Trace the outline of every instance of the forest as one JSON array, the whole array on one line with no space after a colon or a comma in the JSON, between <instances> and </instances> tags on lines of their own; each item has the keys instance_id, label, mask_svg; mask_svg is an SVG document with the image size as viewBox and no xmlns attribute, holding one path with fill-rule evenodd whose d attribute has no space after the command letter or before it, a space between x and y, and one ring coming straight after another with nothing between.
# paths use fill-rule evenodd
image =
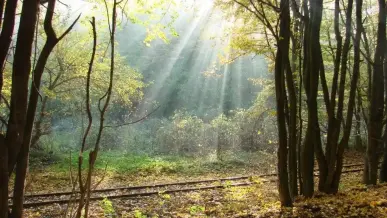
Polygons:
<instances>
[{"instance_id":1,"label":"forest","mask_svg":"<svg viewBox=\"0 0 387 218\"><path fill-rule=\"evenodd\" d=\"M0 218L103 217L240 217L387 217L387 6L385 0L23 0L0 0Z\"/></svg>"}]
</instances>

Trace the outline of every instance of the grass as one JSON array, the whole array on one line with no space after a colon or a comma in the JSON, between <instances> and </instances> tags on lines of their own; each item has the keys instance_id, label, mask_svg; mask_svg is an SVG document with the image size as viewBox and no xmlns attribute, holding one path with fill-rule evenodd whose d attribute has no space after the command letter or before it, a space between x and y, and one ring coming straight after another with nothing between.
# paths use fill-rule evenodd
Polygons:
<instances>
[{"instance_id":1,"label":"grass","mask_svg":"<svg viewBox=\"0 0 387 218\"><path fill-rule=\"evenodd\" d=\"M189 157L183 156L173 156L169 155L159 156L135 155L124 151L113 150L109 151L101 151L98 156L95 168L94 181L101 181L99 188L105 188L121 186L140 185L152 183L165 183L177 181L196 180L202 179L217 178L247 175L256 175L273 172L275 162L275 155L262 152L247 153L242 151L238 152L225 154L222 161L216 161L216 155L210 154L206 156ZM71 159L69 153L33 151L31 157L29 175L27 179L28 187L26 189L28 193L42 193L57 191L67 191L71 189L71 181L76 180L78 161L78 153L74 152L71 153ZM85 152L83 168L87 168L88 158L88 152ZM70 162L72 169L70 171Z\"/></svg>"},{"instance_id":2,"label":"grass","mask_svg":"<svg viewBox=\"0 0 387 218\"><path fill-rule=\"evenodd\" d=\"M130 174L136 173L157 174L185 174L189 175L196 174L202 174L214 172L227 172L235 170L237 172L241 169L251 167L272 158L272 155L269 155L263 152L249 153L242 152L237 154L224 154L224 161L217 161L215 157L211 156L205 157L192 157L170 156L156 156L134 155L127 152L117 151L101 151L98 156L95 168L98 170L103 170L105 169L110 172ZM70 168L70 162L73 169L77 168L78 160L78 153L72 153L70 159L70 154L52 154L48 158L47 154L39 153L34 153L32 160L32 168L39 168L43 165L46 170L53 172L67 172ZM86 163L83 167L87 167L88 159L88 152L85 152L83 162Z\"/></svg>"},{"instance_id":3,"label":"grass","mask_svg":"<svg viewBox=\"0 0 387 218\"><path fill-rule=\"evenodd\" d=\"M163 156L135 155L124 151L112 150L110 151L101 151L98 155L94 177L96 181L101 181L99 188L105 188L121 186L128 186L158 183L216 178L251 175L257 175L276 172L276 155L261 151L251 153L241 151L225 154L222 161L216 161L216 154L211 154L193 157L165 155ZM71 181L74 180L77 174L77 153L73 152L71 156L71 161L72 171L70 171L70 155L65 153L55 152L39 152L35 151L31 153L31 165L28 176L28 188L26 189L29 193L62 191L71 189ZM358 161L359 157L350 153L346 153L346 162L351 163ZM85 153L84 168L86 168L88 162L87 153ZM346 188L342 186L341 189Z\"/></svg>"}]
</instances>

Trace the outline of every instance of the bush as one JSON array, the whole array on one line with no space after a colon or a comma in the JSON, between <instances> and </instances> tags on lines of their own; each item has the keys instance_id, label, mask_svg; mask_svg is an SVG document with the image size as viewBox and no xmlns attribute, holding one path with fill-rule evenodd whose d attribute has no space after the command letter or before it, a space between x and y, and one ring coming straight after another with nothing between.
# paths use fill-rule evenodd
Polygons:
<instances>
[{"instance_id":1,"label":"bush","mask_svg":"<svg viewBox=\"0 0 387 218\"><path fill-rule=\"evenodd\" d=\"M165 154L169 154L195 156L208 156L214 154L221 160L224 154L239 150L252 151L263 150L270 151L274 151L276 147L274 145L276 141L275 116L271 116L269 111L261 112L258 116L251 111L241 110L236 111L231 111L228 117L222 114L207 123L201 119L186 112L177 111L169 121L165 121L165 125L161 126L157 132L155 141L159 143L160 149L160 153Z\"/></svg>"},{"instance_id":2,"label":"bush","mask_svg":"<svg viewBox=\"0 0 387 218\"><path fill-rule=\"evenodd\" d=\"M207 131L210 127L209 125L204 123L201 119L195 116L192 116L185 112L178 111L171 119L171 121L166 125L160 128L157 132L157 140L160 144L160 148L162 153L185 155L196 155L200 154L209 149L209 142L208 138L211 138Z\"/></svg>"},{"instance_id":3,"label":"bush","mask_svg":"<svg viewBox=\"0 0 387 218\"><path fill-rule=\"evenodd\" d=\"M33 150L32 151L31 149L29 162L31 166L45 166L60 162L61 161L63 160L63 157L56 152L55 152L51 150L39 149L35 149Z\"/></svg>"}]
</instances>

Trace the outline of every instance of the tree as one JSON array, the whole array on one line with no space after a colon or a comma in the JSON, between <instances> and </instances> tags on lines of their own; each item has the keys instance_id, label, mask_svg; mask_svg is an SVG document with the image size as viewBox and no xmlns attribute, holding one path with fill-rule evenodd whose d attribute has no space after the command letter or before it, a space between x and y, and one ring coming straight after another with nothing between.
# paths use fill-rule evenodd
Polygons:
<instances>
[{"instance_id":1,"label":"tree","mask_svg":"<svg viewBox=\"0 0 387 218\"><path fill-rule=\"evenodd\" d=\"M61 36L57 37L52 24L54 13L56 0L49 0L47 7L46 16L44 22L44 27L47 37L46 41L37 61L35 68L33 71L33 79L31 85L25 124L24 129L24 134L20 152L18 158L16 168L16 175L15 180L13 206L12 210L15 217L22 217L24 194L25 179L26 177L30 147L30 144L35 116L38 101L41 79L49 56L57 43L69 33L76 23L80 16L75 20L72 24Z\"/></svg>"},{"instance_id":2,"label":"tree","mask_svg":"<svg viewBox=\"0 0 387 218\"><path fill-rule=\"evenodd\" d=\"M344 121L344 99L347 73L348 71L348 63L352 33L352 15L353 1L349 0L346 10L345 30L346 28L344 43L342 45L342 38L339 29L339 11L340 9L338 0L335 3L335 14L334 23L335 35L337 44L336 49L336 53L334 57L334 72L331 89L331 93L329 93L325 75L321 74L321 79L324 95L325 104L328 115L328 128L326 150L324 155L320 155L318 161L322 163L320 166L326 163L326 165L320 169L319 189L327 193L337 193L341 174L343 159L344 148L347 147L352 126L353 109L355 102L356 91L358 76L359 72L354 70L350 90L350 94L348 103L347 116ZM343 125L343 134L340 139L340 133ZM326 172L322 172L325 168ZM359 66L353 66L357 68Z\"/></svg>"},{"instance_id":3,"label":"tree","mask_svg":"<svg viewBox=\"0 0 387 218\"><path fill-rule=\"evenodd\" d=\"M366 175L366 184L376 184L377 180L377 172L379 157L378 153L378 149L382 144L382 130L383 124L384 102L384 79L383 77L384 73L383 69L385 49L386 49L386 3L382 0L378 1L379 6L379 10L377 30L377 42L375 50L373 68L372 81L371 92L369 117L368 128L367 162L368 168L368 175Z\"/></svg>"},{"instance_id":4,"label":"tree","mask_svg":"<svg viewBox=\"0 0 387 218\"><path fill-rule=\"evenodd\" d=\"M54 12L55 4L55 0L48 2L46 17L44 25L47 36L48 34L47 42L44 47L37 62L37 66L33 70L34 73L29 102L28 97L29 74L31 70L31 66L32 46L34 39L35 28L37 24L37 15L39 12L40 1L27 1L23 3L20 18L20 22L17 35L15 53L13 57L12 80L10 101L9 108L9 118L7 124L6 135L1 134L1 142L0 146L1 152L1 185L0 190L1 196L0 203L1 217L8 217L8 183L11 175L14 170L16 175L15 180L12 211L10 215L13 217L22 217L24 192L24 184L28 163L29 146L37 102L40 83L40 79L49 55L58 41L71 30L72 26L60 38L56 38L51 22ZM0 89L3 89L4 67L12 37L15 19L16 1L10 1L6 2L6 17L0 38L2 38L1 44L0 59L2 65L0 77L1 77ZM3 95L2 99L6 100Z\"/></svg>"},{"instance_id":5,"label":"tree","mask_svg":"<svg viewBox=\"0 0 387 218\"><path fill-rule=\"evenodd\" d=\"M85 72L88 66L87 60L78 58L90 55L89 36L87 33L73 33L65 38L57 45L48 61L42 80L43 85L41 93L43 99L39 107L39 112L36 116L31 144L32 148L39 149L39 141L42 136L47 135L51 133L51 120L68 116L70 114L78 113L76 108L79 108L79 104L84 105L83 100L84 92L83 88L86 81ZM146 85L142 80L142 75L134 69L127 65L125 58L116 53L116 63L115 84L113 88L112 101L115 102L108 114L110 122L118 122L122 121L123 117L130 115L134 111L136 106L143 96L143 90ZM104 94L108 84L105 82L107 78L106 71L109 67L110 63L110 58L105 56L105 42L99 42L97 46L96 59L93 69L91 89L92 106L95 106L98 102L99 97Z\"/></svg>"},{"instance_id":6,"label":"tree","mask_svg":"<svg viewBox=\"0 0 387 218\"><path fill-rule=\"evenodd\" d=\"M292 206L292 200L289 189L288 180L288 165L287 161L288 149L288 142L286 130L285 115L285 73L288 81L287 85L290 90L289 95L290 93L291 98L295 98L295 93L293 85L293 81L292 74L290 70L289 55L290 33L290 10L289 1L285 0L281 0L280 5L280 20L279 29L280 27L278 45L275 63L275 86L276 92L277 114L278 134L279 138L278 159L278 170L279 194L282 206ZM296 132L289 129L292 132L289 137L289 149L295 153L291 153L292 168L295 161ZM291 111L291 122L295 126L297 109L295 104ZM292 105L297 103L297 99L292 99ZM297 179L293 177L293 182L297 183ZM293 183L291 185L293 188Z\"/></svg>"},{"instance_id":7,"label":"tree","mask_svg":"<svg viewBox=\"0 0 387 218\"><path fill-rule=\"evenodd\" d=\"M13 81L11 90L10 113L6 135L4 140L0 140L5 143L0 144L1 156L1 180L0 192L1 194L0 209L2 217L8 217L8 180L15 166L23 138L24 126L26 119L27 103L28 89L29 73L31 69L31 59L30 61L33 39L38 11L39 1L27 1L23 3L20 18L19 30L18 32L13 65L12 79ZM15 211L15 217L21 217L20 211ZM5 26L7 31L14 27L11 25ZM0 138L4 138L3 134Z\"/></svg>"},{"instance_id":8,"label":"tree","mask_svg":"<svg viewBox=\"0 0 387 218\"><path fill-rule=\"evenodd\" d=\"M263 44L269 48L266 54L274 60L275 83L277 110L278 138L279 138L278 161L279 189L280 197L282 205L287 206L292 206L292 196L298 195L297 164L297 104L298 104L294 78L289 59L290 37L290 24L291 20L290 15L290 5L288 1L281 1L279 8L276 1L258 1L258 3L251 1L235 1L225 2L219 1L221 6L226 7L234 4L240 8L236 10L242 20L263 26L264 32L263 39L263 41L257 39L253 36L241 36L234 45L242 54L252 52L262 52L262 50L256 50L250 45L259 46ZM277 44L277 52L275 55L270 44L271 39ZM279 16L279 25L274 25L276 18L275 16ZM254 18L245 15L250 13ZM289 180L290 176L290 191L288 186ZM290 173L287 171L289 166ZM289 100L286 98L289 94ZM279 27L279 32L276 31ZM252 35L256 33L252 32Z\"/></svg>"},{"instance_id":9,"label":"tree","mask_svg":"<svg viewBox=\"0 0 387 218\"><path fill-rule=\"evenodd\" d=\"M335 1L333 14L328 10L323 10L323 1L291 1L293 16L289 18L293 21L293 30L289 29L292 40L292 59L287 65L284 89L282 97L284 104L284 114L283 119L288 128L283 128L282 134L286 135L289 150L288 161L291 196L297 195L297 176L301 189L301 193L308 197L313 196L314 188L314 157L316 157L319 168L319 190L328 193L337 193L339 185L343 162L344 148L348 147L351 131L361 64L359 56L361 35L363 27L357 27L356 36L353 35L352 26L353 0L343 3L345 14L341 14L341 8L340 1ZM276 31L279 26L275 26L276 18L280 23L281 15L277 1L219 1L220 8L232 11L233 17L237 16L236 21L243 20L245 26L232 29L237 32L233 45L237 55L243 55L251 52L258 53L262 52L268 56L277 58L278 54L273 54L274 49L270 46L272 40L279 45L282 39ZM325 143L321 133L320 126L327 121L327 138ZM259 33L266 37L266 41L260 41L257 33L250 29L257 29L258 24L264 26ZM354 64L352 70L349 61L351 57L351 43L352 39L354 44ZM302 84L304 86L307 108L302 110ZM297 72L300 78L299 87L295 86L296 80L292 71ZM303 122L307 122L305 137L302 133ZM301 119L303 110L309 115L307 120ZM333 23L335 38L331 38L330 29ZM324 104L327 117L323 117L321 103ZM345 29L345 34L343 38L340 28L343 22ZM298 148L298 145L303 139L303 145ZM327 15L323 22L323 13ZM297 113L300 119L297 123ZM357 8L358 13L363 9ZM235 5L237 9L230 9ZM268 47L263 47L265 42ZM348 99L345 95L349 92ZM271 13L267 13L270 8ZM360 3L356 6L361 7ZM283 137L280 133L279 138Z\"/></svg>"}]
</instances>

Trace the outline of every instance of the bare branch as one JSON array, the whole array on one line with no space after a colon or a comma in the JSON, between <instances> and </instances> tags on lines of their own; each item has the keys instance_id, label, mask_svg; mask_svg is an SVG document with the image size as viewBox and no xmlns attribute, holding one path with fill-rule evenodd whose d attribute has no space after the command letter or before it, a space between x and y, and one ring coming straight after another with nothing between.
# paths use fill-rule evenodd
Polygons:
<instances>
[{"instance_id":1,"label":"bare branch","mask_svg":"<svg viewBox=\"0 0 387 218\"><path fill-rule=\"evenodd\" d=\"M135 121L130 122L116 125L105 126L104 128L116 128L129 125L135 124L140 122L146 119L158 110L161 106L162 105L160 105L148 114L141 118Z\"/></svg>"}]
</instances>

